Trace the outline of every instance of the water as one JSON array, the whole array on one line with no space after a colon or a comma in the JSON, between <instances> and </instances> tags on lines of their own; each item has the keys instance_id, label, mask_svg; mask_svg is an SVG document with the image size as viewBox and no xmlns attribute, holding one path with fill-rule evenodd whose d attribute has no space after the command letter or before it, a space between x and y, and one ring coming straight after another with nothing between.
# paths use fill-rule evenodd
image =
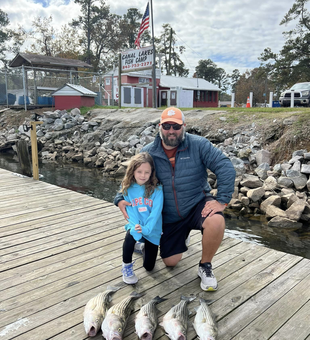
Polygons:
<instances>
[{"instance_id":1,"label":"water","mask_svg":"<svg viewBox=\"0 0 310 340\"><path fill-rule=\"evenodd\" d=\"M297 231L277 228L271 228L267 226L267 222L263 216L247 218L238 215L232 211L228 210L225 216L227 228L226 233L228 236L271 248L277 250L305 257L310 259L310 229L305 228ZM48 162L39 163L39 173L44 176L40 180L59 186L111 202L113 202L114 197L119 188L120 180L115 180L103 175L101 171L97 169L90 169L78 164L64 164ZM0 153L0 168L6 169L13 172L21 173L17 157L10 154Z\"/></svg>"}]
</instances>

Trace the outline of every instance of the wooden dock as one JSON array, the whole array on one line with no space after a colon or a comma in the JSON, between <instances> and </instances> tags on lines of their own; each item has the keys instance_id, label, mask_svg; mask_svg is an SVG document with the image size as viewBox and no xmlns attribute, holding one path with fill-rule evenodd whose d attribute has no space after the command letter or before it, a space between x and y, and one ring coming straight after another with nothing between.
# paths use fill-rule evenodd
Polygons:
<instances>
[{"instance_id":1,"label":"wooden dock","mask_svg":"<svg viewBox=\"0 0 310 340\"><path fill-rule=\"evenodd\" d=\"M121 282L122 244L124 236L124 220L118 209L110 203L29 178L24 178L0 168L0 340L11 339L40 340L44 339L73 340L87 339L83 326L83 309L88 300L111 285ZM143 269L141 256L135 254L135 271L140 280L134 287L126 285L113 295L112 303L116 303L135 290L145 295L136 301L125 332L125 340L137 339L134 329L134 318L141 305L158 295L168 299L157 306L160 312L159 321L172 306L179 302L181 295L196 295L196 299L187 306L192 313L188 330L188 339L196 338L192 323L200 297L213 301L210 306L218 322L219 340L238 339L310 339L310 260L241 241L226 236L214 259L213 265L215 274L219 282L219 289L215 292L203 292L200 288L200 280L197 276L197 268L201 253L200 234L192 233L191 243L181 262L173 269L166 268L159 257L154 270L150 275ZM155 339L168 339L159 326L155 334ZM102 339L101 331L94 339Z\"/></svg>"}]
</instances>

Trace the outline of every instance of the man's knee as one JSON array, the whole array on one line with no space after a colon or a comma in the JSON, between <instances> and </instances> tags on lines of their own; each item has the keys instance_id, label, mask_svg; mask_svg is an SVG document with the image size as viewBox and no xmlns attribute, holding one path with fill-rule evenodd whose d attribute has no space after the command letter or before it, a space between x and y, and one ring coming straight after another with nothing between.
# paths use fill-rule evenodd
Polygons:
<instances>
[{"instance_id":1,"label":"man's knee","mask_svg":"<svg viewBox=\"0 0 310 340\"><path fill-rule=\"evenodd\" d=\"M202 226L204 228L202 229L209 228L207 229L221 230L221 231L225 230L225 220L223 216L219 214L216 214L211 217L206 218Z\"/></svg>"},{"instance_id":2,"label":"man's knee","mask_svg":"<svg viewBox=\"0 0 310 340\"><path fill-rule=\"evenodd\" d=\"M173 267L177 265L178 263L182 258L182 254L178 254L174 255L170 257L164 258L162 259L164 263L167 267Z\"/></svg>"}]
</instances>

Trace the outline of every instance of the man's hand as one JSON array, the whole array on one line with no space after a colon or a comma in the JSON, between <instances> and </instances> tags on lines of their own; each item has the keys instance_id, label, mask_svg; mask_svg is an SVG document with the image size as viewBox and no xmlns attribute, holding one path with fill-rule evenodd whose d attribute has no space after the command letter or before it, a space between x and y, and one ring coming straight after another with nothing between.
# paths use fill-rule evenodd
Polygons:
<instances>
[{"instance_id":1,"label":"man's hand","mask_svg":"<svg viewBox=\"0 0 310 340\"><path fill-rule=\"evenodd\" d=\"M207 201L201 213L202 217L206 217L207 216L211 217L212 216L217 212L223 212L226 207L226 205L219 202L215 200L210 200L212 201Z\"/></svg>"},{"instance_id":2,"label":"man's hand","mask_svg":"<svg viewBox=\"0 0 310 340\"><path fill-rule=\"evenodd\" d=\"M140 225L138 224L135 225L135 229L138 233L142 233L142 229Z\"/></svg>"},{"instance_id":3,"label":"man's hand","mask_svg":"<svg viewBox=\"0 0 310 340\"><path fill-rule=\"evenodd\" d=\"M128 202L124 200L121 200L118 204L118 206L121 211L123 215L126 220L127 222L129 218L129 217L126 211L126 206L131 206L131 203Z\"/></svg>"}]
</instances>

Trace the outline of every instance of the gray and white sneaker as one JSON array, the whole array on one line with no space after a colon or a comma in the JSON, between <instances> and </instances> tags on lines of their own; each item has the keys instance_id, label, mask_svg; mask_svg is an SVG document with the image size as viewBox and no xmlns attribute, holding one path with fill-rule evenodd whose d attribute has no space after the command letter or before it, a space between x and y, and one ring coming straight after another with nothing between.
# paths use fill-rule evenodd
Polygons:
<instances>
[{"instance_id":1,"label":"gray and white sneaker","mask_svg":"<svg viewBox=\"0 0 310 340\"><path fill-rule=\"evenodd\" d=\"M207 291L216 291L218 286L217 281L213 273L211 263L207 262L208 263L201 263L200 261L198 271L198 275L201 279L201 283L200 285L202 290Z\"/></svg>"},{"instance_id":2,"label":"gray and white sneaker","mask_svg":"<svg viewBox=\"0 0 310 340\"><path fill-rule=\"evenodd\" d=\"M145 245L144 242L136 242L134 248L134 252L142 255L144 250Z\"/></svg>"},{"instance_id":3,"label":"gray and white sneaker","mask_svg":"<svg viewBox=\"0 0 310 340\"><path fill-rule=\"evenodd\" d=\"M138 278L135 274L133 270L133 262L127 264L123 263L122 268L123 277L123 281L128 284L134 284L138 282Z\"/></svg>"}]
</instances>

